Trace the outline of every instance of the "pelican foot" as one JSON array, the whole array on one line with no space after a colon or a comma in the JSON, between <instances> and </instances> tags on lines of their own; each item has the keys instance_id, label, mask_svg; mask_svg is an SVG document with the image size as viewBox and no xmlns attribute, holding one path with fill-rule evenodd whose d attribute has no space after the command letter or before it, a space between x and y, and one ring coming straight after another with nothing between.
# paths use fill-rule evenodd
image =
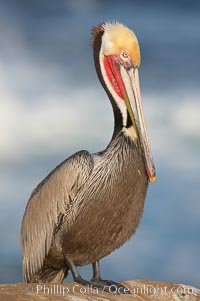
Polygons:
<instances>
[{"instance_id":1,"label":"pelican foot","mask_svg":"<svg viewBox=\"0 0 200 301\"><path fill-rule=\"evenodd\" d=\"M103 286L103 291L111 293L122 294L131 294L130 290L121 284L113 281L111 280L103 280L101 279L100 270L99 260L93 262L92 266L93 268L93 276L91 280L91 282L95 284L96 285L101 285L102 288Z\"/></svg>"},{"instance_id":2,"label":"pelican foot","mask_svg":"<svg viewBox=\"0 0 200 301\"><path fill-rule=\"evenodd\" d=\"M89 281L86 280L81 277L75 265L72 261L65 257L65 261L66 265L71 272L73 277L74 281L82 285L87 286L92 289L96 290L100 289L101 291L110 293L115 294L131 294L130 290L121 284L110 280L102 280L100 276L99 262L98 261L93 264L93 271L94 271L92 279Z\"/></svg>"},{"instance_id":3,"label":"pelican foot","mask_svg":"<svg viewBox=\"0 0 200 301\"><path fill-rule=\"evenodd\" d=\"M105 280L92 278L90 282L93 286L97 286L101 287L104 292L106 292L114 294L131 294L130 290L126 287L119 283L115 282L111 280Z\"/></svg>"}]
</instances>

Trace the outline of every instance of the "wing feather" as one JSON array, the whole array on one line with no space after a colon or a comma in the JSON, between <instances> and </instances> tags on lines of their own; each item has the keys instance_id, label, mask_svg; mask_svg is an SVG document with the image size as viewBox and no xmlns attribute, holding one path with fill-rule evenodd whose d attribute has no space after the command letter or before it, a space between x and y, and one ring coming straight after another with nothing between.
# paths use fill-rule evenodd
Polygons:
<instances>
[{"instance_id":1,"label":"wing feather","mask_svg":"<svg viewBox=\"0 0 200 301\"><path fill-rule=\"evenodd\" d=\"M68 210L68 224L70 228L70 222L73 222L72 202L77 193L83 186L85 184L91 173L93 168L93 157L86 151L80 151L64 161L51 172L33 191L27 204L25 212L23 217L21 231L21 242L23 257L23 263L24 281L29 282L33 275L39 271L43 264L44 260L50 249L54 232L58 219L59 214L65 214Z\"/></svg>"}]
</instances>

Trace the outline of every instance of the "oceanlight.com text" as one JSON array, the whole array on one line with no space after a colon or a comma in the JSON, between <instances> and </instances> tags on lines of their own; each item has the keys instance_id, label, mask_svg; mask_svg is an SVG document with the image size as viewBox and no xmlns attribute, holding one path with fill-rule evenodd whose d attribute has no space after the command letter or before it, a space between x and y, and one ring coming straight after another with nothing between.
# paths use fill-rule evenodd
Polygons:
<instances>
[{"instance_id":1,"label":"oceanlight.com text","mask_svg":"<svg viewBox=\"0 0 200 301\"><path fill-rule=\"evenodd\" d=\"M105 289L108 289L107 285L101 290L95 286L83 286L79 284L75 284L72 286L63 285L59 284L38 284L33 286L29 284L26 287L26 291L35 292L39 295L50 295L65 296L69 294L78 294L101 295L105 293ZM192 287L182 286L173 286L175 287L146 285L145 284L140 286L136 286L130 289L127 288L127 291L124 291L124 293L130 293L134 295L148 295L152 296L159 295L171 295L175 294L178 295L195 295L194 289ZM118 294L123 293L119 290L124 288L119 288L115 287L115 285L111 285L109 289L110 294Z\"/></svg>"}]
</instances>

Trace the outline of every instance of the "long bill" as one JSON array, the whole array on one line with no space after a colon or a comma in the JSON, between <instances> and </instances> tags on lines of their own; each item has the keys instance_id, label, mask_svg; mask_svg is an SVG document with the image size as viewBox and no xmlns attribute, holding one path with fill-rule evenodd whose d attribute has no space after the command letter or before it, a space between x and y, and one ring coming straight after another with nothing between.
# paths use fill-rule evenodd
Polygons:
<instances>
[{"instance_id":1,"label":"long bill","mask_svg":"<svg viewBox=\"0 0 200 301\"><path fill-rule=\"evenodd\" d=\"M138 68L132 67L128 69L124 68L121 64L120 69L121 77L123 81L126 91L123 96L124 96L124 100L129 114L132 122L137 134L138 138L138 144L142 154L147 174L150 182L154 182L156 179L155 167L154 164L150 148L150 146L146 130L143 111L140 90Z\"/></svg>"}]
</instances>

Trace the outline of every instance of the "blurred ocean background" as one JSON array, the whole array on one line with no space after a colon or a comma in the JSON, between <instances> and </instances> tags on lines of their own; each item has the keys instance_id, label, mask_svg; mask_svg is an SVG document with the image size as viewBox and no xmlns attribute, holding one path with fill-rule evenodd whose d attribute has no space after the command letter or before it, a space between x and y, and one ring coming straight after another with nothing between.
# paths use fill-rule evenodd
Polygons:
<instances>
[{"instance_id":1,"label":"blurred ocean background","mask_svg":"<svg viewBox=\"0 0 200 301\"><path fill-rule=\"evenodd\" d=\"M94 69L90 36L91 27L107 20L117 20L127 25L135 31L140 42L142 59L140 78L142 95L146 121L157 172L157 183L150 184L144 214L136 234L129 242L106 258L102 260L102 276L118 281L132 279L152 279L200 286L200 122L200 1L152 1L58 0L39 1L33 0L0 0L0 283L22 282L20 239L20 226L26 203L34 186L60 162L77 150L86 149L92 152L104 149L110 140L113 128L113 118L111 106L104 91L100 85ZM87 266L80 269L83 276L90 278L91 268Z\"/></svg>"}]
</instances>

